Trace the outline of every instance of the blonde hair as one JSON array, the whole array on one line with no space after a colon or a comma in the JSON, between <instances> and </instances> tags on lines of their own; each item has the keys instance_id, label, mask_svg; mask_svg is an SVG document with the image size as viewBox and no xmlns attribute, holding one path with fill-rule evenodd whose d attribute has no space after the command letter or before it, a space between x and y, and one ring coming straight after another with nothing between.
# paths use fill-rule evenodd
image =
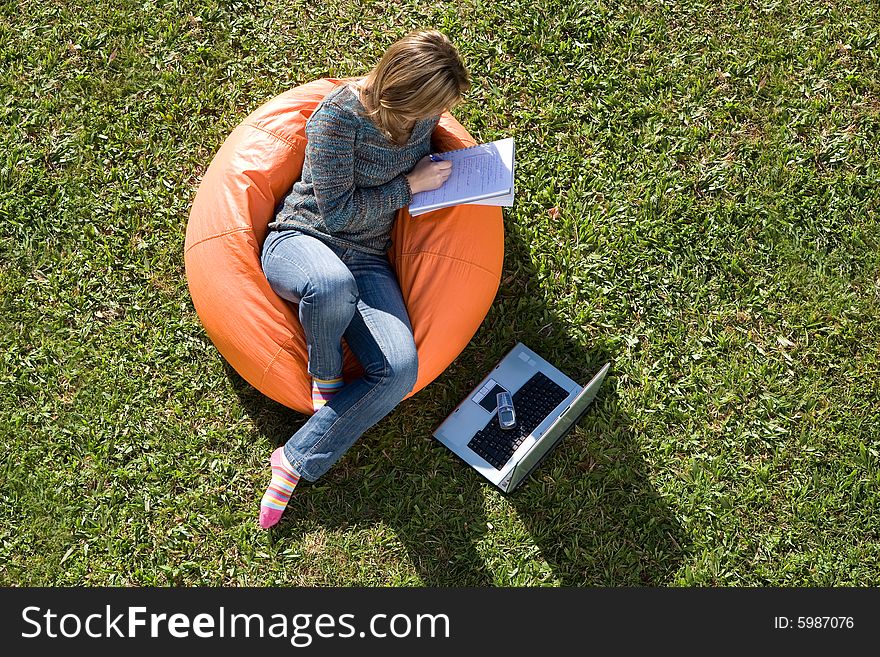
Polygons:
<instances>
[{"instance_id":1,"label":"blonde hair","mask_svg":"<svg viewBox=\"0 0 880 657\"><path fill-rule=\"evenodd\" d=\"M412 122L439 115L459 103L462 96L471 86L468 74L455 47L445 35L435 30L422 30L409 33L388 48L379 62L361 82L361 101L367 111L367 115L380 130L396 144L403 145L407 141Z\"/></svg>"}]
</instances>

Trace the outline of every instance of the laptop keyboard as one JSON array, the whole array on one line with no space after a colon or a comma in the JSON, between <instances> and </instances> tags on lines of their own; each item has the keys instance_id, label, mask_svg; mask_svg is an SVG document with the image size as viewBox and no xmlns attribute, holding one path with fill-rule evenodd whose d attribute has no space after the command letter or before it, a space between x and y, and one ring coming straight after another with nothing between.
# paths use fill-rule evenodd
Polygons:
<instances>
[{"instance_id":1,"label":"laptop keyboard","mask_svg":"<svg viewBox=\"0 0 880 657\"><path fill-rule=\"evenodd\" d=\"M467 446L500 471L521 444L544 419L567 397L570 393L539 371L529 379L512 397L518 425L506 431L500 428L497 415L494 415L484 428L478 431Z\"/></svg>"}]
</instances>

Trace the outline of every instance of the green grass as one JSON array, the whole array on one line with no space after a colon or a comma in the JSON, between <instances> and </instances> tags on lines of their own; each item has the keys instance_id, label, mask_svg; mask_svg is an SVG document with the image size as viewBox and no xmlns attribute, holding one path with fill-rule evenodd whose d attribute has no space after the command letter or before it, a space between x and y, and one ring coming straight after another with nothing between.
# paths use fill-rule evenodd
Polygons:
<instances>
[{"instance_id":1,"label":"green grass","mask_svg":"<svg viewBox=\"0 0 880 657\"><path fill-rule=\"evenodd\" d=\"M0 585L741 585L874 585L880 582L880 225L880 19L875 2L771 1L613 3L600 0L496 3L159 1L67 3L1 0L0 9ZM393 40L420 26L441 28L458 45L475 85L455 115L479 142L514 136L518 149L516 206L505 210L506 254L502 284L492 309L468 348L436 381L367 433L321 481L303 488L277 531L263 533L255 524L269 452L305 418L266 399L230 370L202 330L186 289L182 247L188 213L201 174L227 134L253 109L285 89L320 77L364 74ZM431 438L433 428L516 340L521 340L583 383L606 359L614 366L591 412L517 495L502 497Z\"/></svg>"}]
</instances>

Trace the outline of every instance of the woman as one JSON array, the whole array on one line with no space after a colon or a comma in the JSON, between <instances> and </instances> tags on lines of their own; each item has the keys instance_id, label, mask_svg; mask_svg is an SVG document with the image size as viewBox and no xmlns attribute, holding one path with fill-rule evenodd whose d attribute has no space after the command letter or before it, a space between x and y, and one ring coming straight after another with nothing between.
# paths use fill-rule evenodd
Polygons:
<instances>
[{"instance_id":1,"label":"woman","mask_svg":"<svg viewBox=\"0 0 880 657\"><path fill-rule=\"evenodd\" d=\"M302 175L278 207L262 250L262 268L274 292L297 305L308 348L308 370L312 378L313 417L271 456L272 480L261 502L259 525L267 529L278 522L300 477L313 482L325 473L364 432L388 414L414 387L419 366L411 326L395 274L387 258L393 221L399 209L408 205L415 193L439 188L451 173L451 163L430 159L430 137L442 113L457 105L470 86L467 72L454 46L442 32L429 30L410 33L390 47L369 75L332 89L306 123L307 142ZM364 368L364 376L348 383L342 380L342 337Z\"/></svg>"}]
</instances>

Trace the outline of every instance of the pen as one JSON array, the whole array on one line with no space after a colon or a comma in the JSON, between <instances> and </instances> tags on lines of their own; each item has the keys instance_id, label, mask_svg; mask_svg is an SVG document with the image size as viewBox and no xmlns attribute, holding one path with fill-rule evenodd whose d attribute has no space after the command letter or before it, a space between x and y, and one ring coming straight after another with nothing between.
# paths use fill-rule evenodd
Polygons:
<instances>
[{"instance_id":1,"label":"pen","mask_svg":"<svg viewBox=\"0 0 880 657\"><path fill-rule=\"evenodd\" d=\"M444 161L437 155L432 153L430 156L431 161L437 162Z\"/></svg>"}]
</instances>

